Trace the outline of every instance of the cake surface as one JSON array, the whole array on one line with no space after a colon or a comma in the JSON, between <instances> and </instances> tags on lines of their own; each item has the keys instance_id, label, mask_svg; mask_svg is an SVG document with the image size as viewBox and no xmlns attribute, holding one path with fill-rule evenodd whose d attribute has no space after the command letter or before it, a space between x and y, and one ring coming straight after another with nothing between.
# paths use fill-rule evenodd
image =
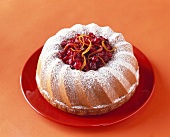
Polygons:
<instances>
[{"instance_id":1,"label":"cake surface","mask_svg":"<svg viewBox=\"0 0 170 137\"><path fill-rule=\"evenodd\" d=\"M43 48L38 61L36 73L36 81L40 92L43 96L49 103L55 107L60 109L66 112L79 115L98 115L106 113L120 106L130 99L130 98L134 93L139 81L139 70L138 63L133 53L133 48L130 43L126 42L122 34L114 32L110 27L100 27L93 23L92 24L86 25L77 24L70 28L66 28L61 30L47 40ZM73 37L77 34L88 34L91 33L98 37L101 36L107 39L112 47L116 47L116 49L113 53L111 60L97 70L90 70L86 72L80 70L72 69L70 65L66 64L60 59L58 58L58 54L62 49L61 45L62 41L69 39Z\"/></svg>"}]
</instances>

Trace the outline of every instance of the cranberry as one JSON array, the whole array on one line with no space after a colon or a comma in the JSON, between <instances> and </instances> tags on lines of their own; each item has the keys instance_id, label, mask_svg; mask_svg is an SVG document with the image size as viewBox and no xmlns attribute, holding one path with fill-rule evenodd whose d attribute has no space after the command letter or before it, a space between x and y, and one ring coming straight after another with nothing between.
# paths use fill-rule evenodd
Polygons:
<instances>
[{"instance_id":1,"label":"cranberry","mask_svg":"<svg viewBox=\"0 0 170 137\"><path fill-rule=\"evenodd\" d=\"M76 38L75 41L76 44L80 44L80 42L78 38Z\"/></svg>"},{"instance_id":2,"label":"cranberry","mask_svg":"<svg viewBox=\"0 0 170 137\"><path fill-rule=\"evenodd\" d=\"M80 36L80 34L76 34L75 36L76 38Z\"/></svg>"},{"instance_id":3,"label":"cranberry","mask_svg":"<svg viewBox=\"0 0 170 137\"><path fill-rule=\"evenodd\" d=\"M68 58L68 63L69 65L73 65L74 63L74 61L72 57L69 59Z\"/></svg>"},{"instance_id":4,"label":"cranberry","mask_svg":"<svg viewBox=\"0 0 170 137\"><path fill-rule=\"evenodd\" d=\"M90 36L88 37L95 38L95 35L94 34L90 32L89 35Z\"/></svg>"},{"instance_id":5,"label":"cranberry","mask_svg":"<svg viewBox=\"0 0 170 137\"><path fill-rule=\"evenodd\" d=\"M102 40L100 38L96 38L95 36L94 40L94 44L100 44Z\"/></svg>"},{"instance_id":6,"label":"cranberry","mask_svg":"<svg viewBox=\"0 0 170 137\"><path fill-rule=\"evenodd\" d=\"M75 65L73 65L75 69L80 70L82 65L82 62L79 60L78 60L73 64Z\"/></svg>"},{"instance_id":7,"label":"cranberry","mask_svg":"<svg viewBox=\"0 0 170 137\"><path fill-rule=\"evenodd\" d=\"M89 65L90 64L86 64L86 65L83 70L85 71L89 71L90 70Z\"/></svg>"},{"instance_id":8,"label":"cranberry","mask_svg":"<svg viewBox=\"0 0 170 137\"><path fill-rule=\"evenodd\" d=\"M107 56L111 59L112 58L112 54L109 52L107 52Z\"/></svg>"},{"instance_id":9,"label":"cranberry","mask_svg":"<svg viewBox=\"0 0 170 137\"><path fill-rule=\"evenodd\" d=\"M96 54L98 54L98 56L103 57L105 55L104 51L101 52Z\"/></svg>"},{"instance_id":10,"label":"cranberry","mask_svg":"<svg viewBox=\"0 0 170 137\"><path fill-rule=\"evenodd\" d=\"M61 47L63 48L67 45L67 41L65 39L63 42L62 40Z\"/></svg>"},{"instance_id":11,"label":"cranberry","mask_svg":"<svg viewBox=\"0 0 170 137\"><path fill-rule=\"evenodd\" d=\"M94 56L90 59L94 62L98 62L99 61L98 57Z\"/></svg>"},{"instance_id":12,"label":"cranberry","mask_svg":"<svg viewBox=\"0 0 170 137\"><path fill-rule=\"evenodd\" d=\"M73 38L69 39L68 43L69 42L70 43L74 43L75 40L76 39Z\"/></svg>"},{"instance_id":13,"label":"cranberry","mask_svg":"<svg viewBox=\"0 0 170 137\"><path fill-rule=\"evenodd\" d=\"M105 39L104 42L107 46L109 43L108 39Z\"/></svg>"},{"instance_id":14,"label":"cranberry","mask_svg":"<svg viewBox=\"0 0 170 137\"><path fill-rule=\"evenodd\" d=\"M59 51L58 56L58 58L62 59L65 55L65 52L63 51Z\"/></svg>"},{"instance_id":15,"label":"cranberry","mask_svg":"<svg viewBox=\"0 0 170 137\"><path fill-rule=\"evenodd\" d=\"M96 49L95 47L91 47L90 51L91 53L97 50Z\"/></svg>"},{"instance_id":16,"label":"cranberry","mask_svg":"<svg viewBox=\"0 0 170 137\"><path fill-rule=\"evenodd\" d=\"M103 60L107 63L109 61L109 57L107 56L103 56Z\"/></svg>"},{"instance_id":17,"label":"cranberry","mask_svg":"<svg viewBox=\"0 0 170 137\"><path fill-rule=\"evenodd\" d=\"M69 59L69 56L65 56L61 59L65 62L67 62L65 61Z\"/></svg>"},{"instance_id":18,"label":"cranberry","mask_svg":"<svg viewBox=\"0 0 170 137\"><path fill-rule=\"evenodd\" d=\"M90 44L89 39L88 41L88 37L85 37L84 41L86 44Z\"/></svg>"},{"instance_id":19,"label":"cranberry","mask_svg":"<svg viewBox=\"0 0 170 137\"><path fill-rule=\"evenodd\" d=\"M97 70L97 66L95 62L90 62L90 69L95 70Z\"/></svg>"},{"instance_id":20,"label":"cranberry","mask_svg":"<svg viewBox=\"0 0 170 137\"><path fill-rule=\"evenodd\" d=\"M100 61L101 62L98 62L96 63L98 68L99 68L105 65Z\"/></svg>"},{"instance_id":21,"label":"cranberry","mask_svg":"<svg viewBox=\"0 0 170 137\"><path fill-rule=\"evenodd\" d=\"M69 55L73 55L73 52L70 48L67 52L68 57Z\"/></svg>"},{"instance_id":22,"label":"cranberry","mask_svg":"<svg viewBox=\"0 0 170 137\"><path fill-rule=\"evenodd\" d=\"M105 38L101 36L99 37L101 41L105 41Z\"/></svg>"}]
</instances>

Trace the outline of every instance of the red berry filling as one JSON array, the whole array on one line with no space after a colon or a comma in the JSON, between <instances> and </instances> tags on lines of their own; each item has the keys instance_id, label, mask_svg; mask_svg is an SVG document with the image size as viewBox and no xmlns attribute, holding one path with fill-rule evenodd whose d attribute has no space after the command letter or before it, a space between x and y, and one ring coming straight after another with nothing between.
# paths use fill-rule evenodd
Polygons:
<instances>
[{"instance_id":1,"label":"red berry filling","mask_svg":"<svg viewBox=\"0 0 170 137\"><path fill-rule=\"evenodd\" d=\"M103 36L97 37L92 33L87 34L89 35L84 35L76 34L76 36L67 40L65 40L61 42L61 46L63 49L58 54L58 58L60 58L64 63L69 64L72 69L75 69L85 71L85 72L89 70L96 70L101 67L105 65L109 60L111 60L113 54L112 53L115 49L115 47L112 47L109 43L108 39L101 37Z\"/></svg>"}]
</instances>

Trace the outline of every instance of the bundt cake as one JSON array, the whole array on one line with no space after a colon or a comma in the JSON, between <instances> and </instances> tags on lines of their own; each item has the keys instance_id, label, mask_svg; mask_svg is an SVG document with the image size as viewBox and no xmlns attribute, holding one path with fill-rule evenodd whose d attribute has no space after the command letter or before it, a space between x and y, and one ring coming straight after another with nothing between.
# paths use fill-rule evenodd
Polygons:
<instances>
[{"instance_id":1,"label":"bundt cake","mask_svg":"<svg viewBox=\"0 0 170 137\"><path fill-rule=\"evenodd\" d=\"M126 42L122 34L114 32L110 27L100 27L93 23L86 25L76 24L70 28L66 28L61 30L47 40L43 48L38 61L36 73L36 81L40 92L45 99L52 105L57 108L69 113L86 116L89 115L98 115L106 113L120 106L130 99L130 98L134 93L139 81L139 69L137 60L133 53L133 48L130 43Z\"/></svg>"}]
</instances>

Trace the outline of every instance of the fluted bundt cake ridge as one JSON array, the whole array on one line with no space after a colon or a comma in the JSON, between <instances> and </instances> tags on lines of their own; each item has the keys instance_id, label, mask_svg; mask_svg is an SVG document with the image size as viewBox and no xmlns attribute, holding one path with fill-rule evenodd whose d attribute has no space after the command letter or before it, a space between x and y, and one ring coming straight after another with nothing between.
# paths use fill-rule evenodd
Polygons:
<instances>
[{"instance_id":1,"label":"fluted bundt cake ridge","mask_svg":"<svg viewBox=\"0 0 170 137\"><path fill-rule=\"evenodd\" d=\"M36 78L37 84L41 93L47 101L55 107L67 112L79 115L97 115L101 114L106 113L120 106L130 99L134 92L138 84L139 78L139 70L138 63L133 53L133 48L130 43L126 42L122 34L114 32L110 27L100 27L93 23L92 24L86 25L77 24L70 28L66 28L61 30L55 35L48 39L43 48L37 64ZM82 70L73 69L58 56L63 49L62 42L69 39L74 37L78 34L82 35L89 35L89 33L93 33L97 37L102 37L108 40L109 43L112 48L116 47L110 60L103 66L95 70L82 71Z\"/></svg>"}]
</instances>

